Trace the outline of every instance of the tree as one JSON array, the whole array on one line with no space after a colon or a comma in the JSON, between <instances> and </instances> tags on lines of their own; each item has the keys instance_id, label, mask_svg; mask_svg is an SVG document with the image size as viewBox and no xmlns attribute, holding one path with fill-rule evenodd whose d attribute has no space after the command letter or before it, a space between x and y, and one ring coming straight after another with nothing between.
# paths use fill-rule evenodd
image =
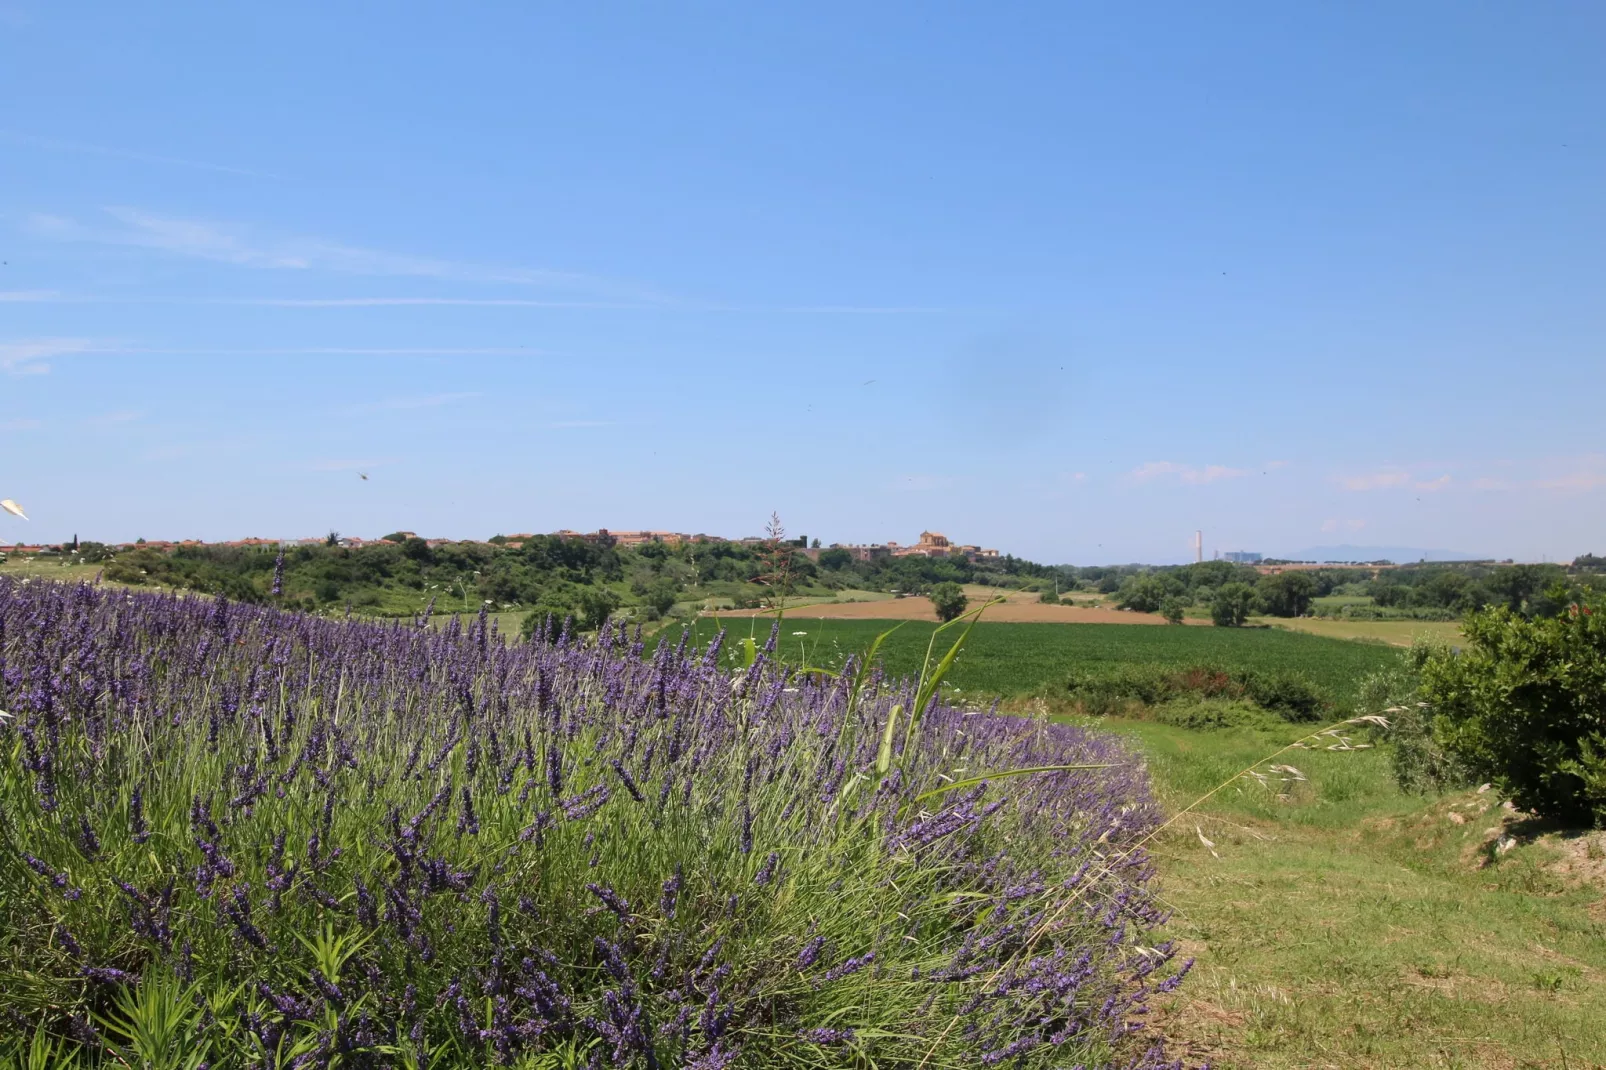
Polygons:
<instances>
[{"instance_id":1,"label":"tree","mask_svg":"<svg viewBox=\"0 0 1606 1070\"><path fill-rule=\"evenodd\" d=\"M324 544L327 547L335 547L339 545L340 541L339 531L331 530L326 536Z\"/></svg>"},{"instance_id":2,"label":"tree","mask_svg":"<svg viewBox=\"0 0 1606 1070\"><path fill-rule=\"evenodd\" d=\"M571 612L567 607L552 605L537 605L522 618L521 633L527 640L543 637L550 642L556 642L562 632L565 621L570 618Z\"/></svg>"},{"instance_id":3,"label":"tree","mask_svg":"<svg viewBox=\"0 0 1606 1070\"><path fill-rule=\"evenodd\" d=\"M1179 595L1166 596L1160 607L1160 612L1169 624L1181 624L1189 604L1187 599Z\"/></svg>"},{"instance_id":4,"label":"tree","mask_svg":"<svg viewBox=\"0 0 1606 1070\"><path fill-rule=\"evenodd\" d=\"M1606 825L1606 604L1573 603L1556 616L1528 620L1504 607L1481 611L1468 617L1462 628L1469 645L1464 651L1440 650L1429 656L1422 668L1422 693L1434 715L1434 734L1475 776L1492 782L1520 808L1544 817L1579 825Z\"/></svg>"},{"instance_id":5,"label":"tree","mask_svg":"<svg viewBox=\"0 0 1606 1070\"><path fill-rule=\"evenodd\" d=\"M1272 616L1288 618L1302 616L1309 611L1316 585L1310 577L1300 572L1283 572L1261 577L1258 586L1259 598L1266 613Z\"/></svg>"},{"instance_id":6,"label":"tree","mask_svg":"<svg viewBox=\"0 0 1606 1070\"><path fill-rule=\"evenodd\" d=\"M1562 570L1556 566L1530 565L1513 566L1497 569L1486 581L1486 586L1499 602L1515 613L1531 612L1532 608L1529 603L1544 590L1562 578Z\"/></svg>"},{"instance_id":7,"label":"tree","mask_svg":"<svg viewBox=\"0 0 1606 1070\"><path fill-rule=\"evenodd\" d=\"M852 565L853 559L851 553L845 549L834 548L821 551L818 560L818 567L829 570L838 570L847 568Z\"/></svg>"},{"instance_id":8,"label":"tree","mask_svg":"<svg viewBox=\"0 0 1606 1070\"><path fill-rule=\"evenodd\" d=\"M657 612L660 617L669 613L675 605L679 594L679 587L674 581L667 579L660 579L648 587L644 598L645 604Z\"/></svg>"},{"instance_id":9,"label":"tree","mask_svg":"<svg viewBox=\"0 0 1606 1070\"><path fill-rule=\"evenodd\" d=\"M607 587L597 585L586 587L579 596L579 608L582 627L589 631L599 630L619 607L621 603L620 596Z\"/></svg>"},{"instance_id":10,"label":"tree","mask_svg":"<svg viewBox=\"0 0 1606 1070\"><path fill-rule=\"evenodd\" d=\"M941 582L932 587L929 593L929 597L940 620L945 622L953 620L963 613L968 603L968 598L959 584L952 582Z\"/></svg>"},{"instance_id":11,"label":"tree","mask_svg":"<svg viewBox=\"0 0 1606 1070\"><path fill-rule=\"evenodd\" d=\"M1130 610L1150 613L1157 612L1167 597L1184 593L1183 584L1170 574L1148 573L1129 577L1121 586L1117 598L1119 604Z\"/></svg>"},{"instance_id":12,"label":"tree","mask_svg":"<svg viewBox=\"0 0 1606 1070\"><path fill-rule=\"evenodd\" d=\"M1233 627L1240 627L1245 624L1255 605L1256 597L1254 589L1244 582L1232 582L1224 584L1218 588L1210 604L1212 621L1216 626Z\"/></svg>"}]
</instances>

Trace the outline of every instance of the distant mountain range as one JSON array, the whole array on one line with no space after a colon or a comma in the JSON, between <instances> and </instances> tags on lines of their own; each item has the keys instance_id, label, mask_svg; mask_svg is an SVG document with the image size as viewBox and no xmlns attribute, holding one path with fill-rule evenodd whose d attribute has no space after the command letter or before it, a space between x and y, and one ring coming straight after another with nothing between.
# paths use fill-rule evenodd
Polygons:
<instances>
[{"instance_id":1,"label":"distant mountain range","mask_svg":"<svg viewBox=\"0 0 1606 1070\"><path fill-rule=\"evenodd\" d=\"M1480 555L1451 550L1392 546L1359 546L1347 545L1309 547L1284 555L1275 555L1290 560L1315 561L1365 561L1386 560L1398 563L1410 563L1424 560L1431 561L1489 560L1489 555Z\"/></svg>"}]
</instances>

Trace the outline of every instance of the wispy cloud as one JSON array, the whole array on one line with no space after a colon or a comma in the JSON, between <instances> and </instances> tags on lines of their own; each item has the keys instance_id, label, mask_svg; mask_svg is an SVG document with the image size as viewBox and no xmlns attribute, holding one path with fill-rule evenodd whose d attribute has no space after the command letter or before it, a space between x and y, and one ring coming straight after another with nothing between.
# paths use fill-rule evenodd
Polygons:
<instances>
[{"instance_id":1,"label":"wispy cloud","mask_svg":"<svg viewBox=\"0 0 1606 1070\"><path fill-rule=\"evenodd\" d=\"M231 348L219 347L182 347L151 345L134 345L95 339L50 337L0 343L0 370L16 375L43 374L49 371L48 359L75 354L113 355L210 356L268 357L273 356L545 356L549 351L527 346L475 347L304 346ZM472 395L442 395L453 399Z\"/></svg>"},{"instance_id":2,"label":"wispy cloud","mask_svg":"<svg viewBox=\"0 0 1606 1070\"><path fill-rule=\"evenodd\" d=\"M1289 466L1290 462L1283 460L1270 460L1262 463L1262 470L1268 472L1282 469Z\"/></svg>"},{"instance_id":3,"label":"wispy cloud","mask_svg":"<svg viewBox=\"0 0 1606 1070\"><path fill-rule=\"evenodd\" d=\"M452 392L409 397L396 397L352 406L352 411L385 411L418 409L444 406L481 396L480 392Z\"/></svg>"},{"instance_id":4,"label":"wispy cloud","mask_svg":"<svg viewBox=\"0 0 1606 1070\"><path fill-rule=\"evenodd\" d=\"M30 303L51 302L60 300L61 296L57 291L43 290L27 290L25 291L0 291L0 303Z\"/></svg>"},{"instance_id":5,"label":"wispy cloud","mask_svg":"<svg viewBox=\"0 0 1606 1070\"><path fill-rule=\"evenodd\" d=\"M1321 530L1326 533L1335 532L1341 529L1352 531L1359 531L1367 525L1367 521L1363 519L1351 519L1343 520L1332 518L1324 521L1321 526Z\"/></svg>"},{"instance_id":6,"label":"wispy cloud","mask_svg":"<svg viewBox=\"0 0 1606 1070\"><path fill-rule=\"evenodd\" d=\"M0 432L22 432L40 429L43 425L42 421L35 419L19 419L0 422Z\"/></svg>"},{"instance_id":7,"label":"wispy cloud","mask_svg":"<svg viewBox=\"0 0 1606 1070\"><path fill-rule=\"evenodd\" d=\"M565 420L548 423L547 427L555 429L592 428L616 426L613 421L585 420Z\"/></svg>"},{"instance_id":8,"label":"wispy cloud","mask_svg":"<svg viewBox=\"0 0 1606 1070\"><path fill-rule=\"evenodd\" d=\"M11 375L35 375L48 373L51 367L49 360L65 355L106 351L106 343L86 338L62 337L44 337L0 343L0 370Z\"/></svg>"},{"instance_id":9,"label":"wispy cloud","mask_svg":"<svg viewBox=\"0 0 1606 1070\"><path fill-rule=\"evenodd\" d=\"M1388 467L1367 473L1336 476L1336 480L1343 489L1356 492L1403 489L1428 492L1443 490L1454 482L1449 474L1442 474L1432 478L1418 477L1408 467Z\"/></svg>"},{"instance_id":10,"label":"wispy cloud","mask_svg":"<svg viewBox=\"0 0 1606 1070\"><path fill-rule=\"evenodd\" d=\"M207 303L298 308L339 308L433 306L458 307L486 307L619 310L662 307L659 302L572 301L510 298L476 298L392 297L381 296L345 298L272 298L218 299Z\"/></svg>"},{"instance_id":11,"label":"wispy cloud","mask_svg":"<svg viewBox=\"0 0 1606 1070\"><path fill-rule=\"evenodd\" d=\"M1579 457L1553 461L1547 464L1548 472L1536 482L1541 489L1571 492L1585 492L1606 487L1606 454L1589 454Z\"/></svg>"},{"instance_id":12,"label":"wispy cloud","mask_svg":"<svg viewBox=\"0 0 1606 1070\"><path fill-rule=\"evenodd\" d=\"M115 207L104 209L117 225L106 227L89 226L71 218L39 213L29 217L29 228L38 236L60 240L145 248L174 255L256 269L317 272L354 275L412 277L468 283L520 285L639 301L663 301L664 297L640 287L578 273L447 260L349 245L320 238L264 234L246 225L163 216L133 208Z\"/></svg>"},{"instance_id":13,"label":"wispy cloud","mask_svg":"<svg viewBox=\"0 0 1606 1070\"><path fill-rule=\"evenodd\" d=\"M525 347L343 347L261 347L242 349L230 349L210 347L188 348L156 347L124 347L103 349L96 352L132 354L248 356L303 355L396 356L464 355L543 355L546 351Z\"/></svg>"},{"instance_id":14,"label":"wispy cloud","mask_svg":"<svg viewBox=\"0 0 1606 1070\"><path fill-rule=\"evenodd\" d=\"M1220 465L1210 465L1199 467L1168 461L1150 461L1129 472L1129 477L1133 482L1143 483L1173 478L1185 484L1202 485L1246 475L1246 470Z\"/></svg>"},{"instance_id":15,"label":"wispy cloud","mask_svg":"<svg viewBox=\"0 0 1606 1070\"><path fill-rule=\"evenodd\" d=\"M175 166L243 176L276 179L280 176L271 173L197 160L79 142L34 136L0 129L0 137L13 142L52 151L97 155L143 162Z\"/></svg>"}]
</instances>

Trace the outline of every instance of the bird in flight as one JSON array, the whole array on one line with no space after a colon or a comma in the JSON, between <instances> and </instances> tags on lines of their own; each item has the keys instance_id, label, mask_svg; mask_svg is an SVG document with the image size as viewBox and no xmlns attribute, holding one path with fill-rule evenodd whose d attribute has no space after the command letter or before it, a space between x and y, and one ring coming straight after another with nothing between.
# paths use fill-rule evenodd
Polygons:
<instances>
[{"instance_id":1,"label":"bird in flight","mask_svg":"<svg viewBox=\"0 0 1606 1070\"><path fill-rule=\"evenodd\" d=\"M873 384L878 380L872 379L864 381L861 385L866 386Z\"/></svg>"},{"instance_id":2,"label":"bird in flight","mask_svg":"<svg viewBox=\"0 0 1606 1070\"><path fill-rule=\"evenodd\" d=\"M360 479L364 481L368 481L369 477L367 473L359 472Z\"/></svg>"}]
</instances>

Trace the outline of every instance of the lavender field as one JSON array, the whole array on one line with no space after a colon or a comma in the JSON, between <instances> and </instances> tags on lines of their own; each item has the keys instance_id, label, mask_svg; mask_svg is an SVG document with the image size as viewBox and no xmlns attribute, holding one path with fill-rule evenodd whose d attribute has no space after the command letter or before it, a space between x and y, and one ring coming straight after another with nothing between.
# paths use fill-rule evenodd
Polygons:
<instances>
[{"instance_id":1,"label":"lavender field","mask_svg":"<svg viewBox=\"0 0 1606 1070\"><path fill-rule=\"evenodd\" d=\"M623 632L507 645L490 628L333 621L207 599L0 579L0 1061L20 1066L287 1067L1138 1067L1171 1066L1144 1022L1147 1001L1181 982L1139 842L1159 820L1141 765L1110 739L1073 727L941 708L910 719L911 683L792 675L763 655L733 674L716 648L644 649ZM1085 766L1000 777L1009 770Z\"/></svg>"}]
</instances>

